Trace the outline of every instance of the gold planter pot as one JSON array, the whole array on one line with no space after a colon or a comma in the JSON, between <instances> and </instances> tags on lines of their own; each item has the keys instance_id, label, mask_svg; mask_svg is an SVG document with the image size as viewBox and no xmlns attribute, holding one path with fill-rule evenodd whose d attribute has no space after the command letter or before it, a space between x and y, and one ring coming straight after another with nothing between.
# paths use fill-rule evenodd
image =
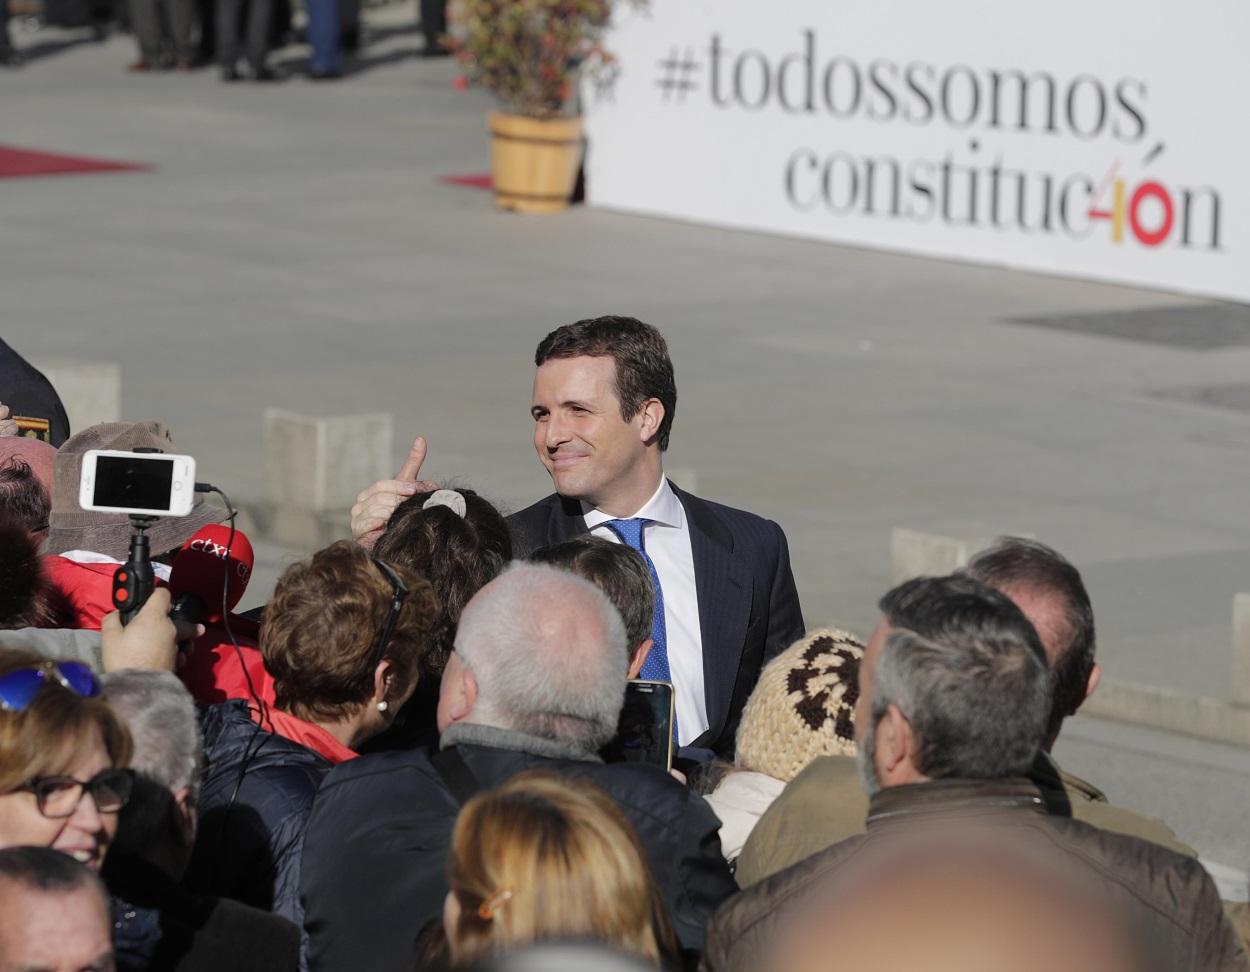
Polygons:
<instances>
[{"instance_id":1,"label":"gold planter pot","mask_svg":"<svg viewBox=\"0 0 1250 972\"><path fill-rule=\"evenodd\" d=\"M499 208L528 213L553 213L567 208L574 189L582 154L582 125L580 117L540 119L494 112L488 117L492 140L492 164L495 201Z\"/></svg>"}]
</instances>

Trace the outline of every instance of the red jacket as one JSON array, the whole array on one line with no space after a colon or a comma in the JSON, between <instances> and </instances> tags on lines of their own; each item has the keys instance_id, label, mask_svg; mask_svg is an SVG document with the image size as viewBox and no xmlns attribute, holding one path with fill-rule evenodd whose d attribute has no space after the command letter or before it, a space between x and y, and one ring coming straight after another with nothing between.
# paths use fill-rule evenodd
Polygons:
<instances>
[{"instance_id":1,"label":"red jacket","mask_svg":"<svg viewBox=\"0 0 1250 972\"><path fill-rule=\"evenodd\" d=\"M257 622L231 614L231 629L240 648L237 653L223 626L210 626L180 661L177 673L187 686L196 702L201 705L235 699L252 700L248 677L260 698L269 705L274 703L273 681L266 671L258 648L259 628ZM44 556L44 565L49 582L69 600L75 615L74 627L99 631L104 616L115 609L112 600L112 579L118 564L113 562L80 562L58 555ZM157 586L166 586L158 578Z\"/></svg>"}]
</instances>

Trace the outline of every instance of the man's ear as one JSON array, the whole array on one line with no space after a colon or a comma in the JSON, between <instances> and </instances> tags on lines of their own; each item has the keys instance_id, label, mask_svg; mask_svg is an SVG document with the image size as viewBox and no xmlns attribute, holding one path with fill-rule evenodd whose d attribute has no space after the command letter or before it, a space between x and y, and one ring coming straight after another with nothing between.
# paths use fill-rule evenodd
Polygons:
<instances>
[{"instance_id":1,"label":"man's ear","mask_svg":"<svg viewBox=\"0 0 1250 972\"><path fill-rule=\"evenodd\" d=\"M194 843L197 830L198 820L196 804L190 787L181 787L173 792L174 805L173 810L174 824L177 836L186 848L190 848Z\"/></svg>"},{"instance_id":2,"label":"man's ear","mask_svg":"<svg viewBox=\"0 0 1250 972\"><path fill-rule=\"evenodd\" d=\"M1092 666L1086 685L1083 701L1088 699L1095 692L1099 685L1101 680L1101 670L1099 665L1095 662Z\"/></svg>"},{"instance_id":3,"label":"man's ear","mask_svg":"<svg viewBox=\"0 0 1250 972\"><path fill-rule=\"evenodd\" d=\"M640 437L643 442L651 442L658 434L666 413L664 406L658 398L652 398L644 402L639 412L641 417L640 430Z\"/></svg>"},{"instance_id":4,"label":"man's ear","mask_svg":"<svg viewBox=\"0 0 1250 972\"><path fill-rule=\"evenodd\" d=\"M628 668L627 678L631 680L638 678L648 656L653 644L653 639L648 638L639 644L632 652Z\"/></svg>"},{"instance_id":5,"label":"man's ear","mask_svg":"<svg viewBox=\"0 0 1250 972\"><path fill-rule=\"evenodd\" d=\"M459 684L451 709L448 714L452 724L458 723L466 718L474 709L478 695L478 686L474 675L467 665L460 665L458 670Z\"/></svg>"},{"instance_id":6,"label":"man's ear","mask_svg":"<svg viewBox=\"0 0 1250 972\"><path fill-rule=\"evenodd\" d=\"M887 786L913 782L914 764L916 753L915 737L909 722L896 705L890 704L877 725L876 758L878 771L883 783Z\"/></svg>"}]
</instances>

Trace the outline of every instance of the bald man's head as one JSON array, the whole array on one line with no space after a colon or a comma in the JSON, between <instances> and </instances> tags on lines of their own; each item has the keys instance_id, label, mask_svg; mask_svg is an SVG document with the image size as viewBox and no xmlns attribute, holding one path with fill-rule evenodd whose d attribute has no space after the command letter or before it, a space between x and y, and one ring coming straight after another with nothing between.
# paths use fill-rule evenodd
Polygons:
<instances>
[{"instance_id":1,"label":"bald man's head","mask_svg":"<svg viewBox=\"0 0 1250 972\"><path fill-rule=\"evenodd\" d=\"M577 745L592 753L609 740L615 732L624 697L628 656L625 630L618 612L598 588L570 572L542 565L517 563L481 589L464 609L457 630L453 676L466 668L476 682L476 697L465 721L527 732Z\"/></svg>"}]
</instances>

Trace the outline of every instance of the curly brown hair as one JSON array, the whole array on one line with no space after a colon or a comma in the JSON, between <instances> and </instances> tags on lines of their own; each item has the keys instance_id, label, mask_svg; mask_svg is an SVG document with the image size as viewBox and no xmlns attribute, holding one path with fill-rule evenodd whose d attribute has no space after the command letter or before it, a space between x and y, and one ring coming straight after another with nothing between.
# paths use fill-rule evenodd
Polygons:
<instances>
[{"instance_id":1,"label":"curly brown hair","mask_svg":"<svg viewBox=\"0 0 1250 972\"><path fill-rule=\"evenodd\" d=\"M393 587L367 551L344 539L285 569L266 610L259 645L267 671L275 678L276 707L305 720L336 719L368 702L374 690L375 665L385 657L402 685L419 678L422 657L429 649L429 635L441 608L430 584L399 563L389 563L409 591L381 659L376 653L378 639L387 620L393 595Z\"/></svg>"}]
</instances>

